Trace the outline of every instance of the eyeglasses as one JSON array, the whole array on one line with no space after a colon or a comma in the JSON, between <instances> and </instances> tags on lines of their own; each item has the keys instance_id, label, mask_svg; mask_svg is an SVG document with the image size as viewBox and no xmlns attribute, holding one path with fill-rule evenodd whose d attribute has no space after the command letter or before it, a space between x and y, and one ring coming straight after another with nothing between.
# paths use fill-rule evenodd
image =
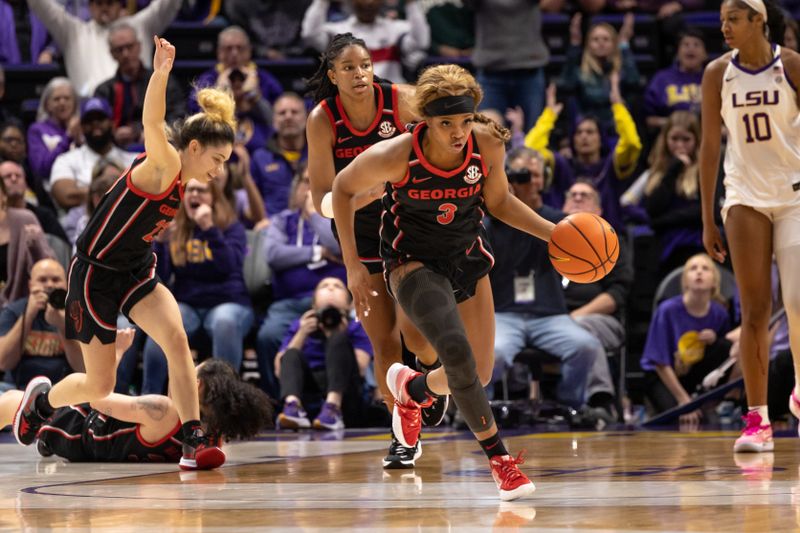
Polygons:
<instances>
[{"instance_id":1,"label":"eyeglasses","mask_svg":"<svg viewBox=\"0 0 800 533\"><path fill-rule=\"evenodd\" d=\"M110 47L110 52L115 55L128 51L132 51L139 42L130 42L132 43L122 44L115 46Z\"/></svg>"},{"instance_id":2,"label":"eyeglasses","mask_svg":"<svg viewBox=\"0 0 800 533\"><path fill-rule=\"evenodd\" d=\"M595 193L588 191L569 191L567 194L567 198L575 200L578 200L582 198L595 198Z\"/></svg>"}]
</instances>

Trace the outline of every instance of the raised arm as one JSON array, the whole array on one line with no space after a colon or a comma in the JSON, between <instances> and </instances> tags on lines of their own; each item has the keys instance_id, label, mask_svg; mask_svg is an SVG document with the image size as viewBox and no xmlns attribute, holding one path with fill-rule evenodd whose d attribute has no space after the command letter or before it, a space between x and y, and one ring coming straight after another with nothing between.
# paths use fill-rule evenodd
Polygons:
<instances>
[{"instance_id":1,"label":"raised arm","mask_svg":"<svg viewBox=\"0 0 800 533\"><path fill-rule=\"evenodd\" d=\"M166 190L180 170L181 162L178 152L168 141L165 118L166 106L166 88L175 57L175 47L164 39L154 36L155 50L153 65L154 71L149 81L144 99L142 120L144 131L145 149L148 155L143 163L135 168L132 173L132 181L136 187L148 193L157 194Z\"/></svg>"},{"instance_id":2,"label":"raised arm","mask_svg":"<svg viewBox=\"0 0 800 533\"><path fill-rule=\"evenodd\" d=\"M699 158L701 202L702 208L703 232L703 241L707 253L719 262L723 262L726 254L725 246L715 220L715 211L716 207L714 202L720 154L720 144L722 121L720 113L721 109L721 93L722 79L729 59L727 55L715 60L706 67L702 82L702 137Z\"/></svg>"},{"instance_id":3,"label":"raised arm","mask_svg":"<svg viewBox=\"0 0 800 533\"><path fill-rule=\"evenodd\" d=\"M476 125L475 131L481 154L484 159L487 173L483 193L484 200L487 208L492 215L506 224L548 242L554 227L553 223L543 218L526 205L510 192L504 162L505 156L504 142L483 129L480 125Z\"/></svg>"}]
</instances>

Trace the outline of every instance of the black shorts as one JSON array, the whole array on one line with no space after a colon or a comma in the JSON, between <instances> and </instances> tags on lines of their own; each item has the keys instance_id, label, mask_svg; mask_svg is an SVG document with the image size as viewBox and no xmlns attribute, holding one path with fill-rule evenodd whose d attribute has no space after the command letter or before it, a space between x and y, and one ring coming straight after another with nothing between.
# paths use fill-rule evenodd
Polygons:
<instances>
[{"instance_id":1,"label":"black shorts","mask_svg":"<svg viewBox=\"0 0 800 533\"><path fill-rule=\"evenodd\" d=\"M154 254L152 260L140 267L130 271L119 271L107 269L74 256L69 271L66 304L67 317L66 324L66 338L80 341L87 344L96 336L103 345L115 342L117 317L120 311L127 316L131 308L154 289L158 282L155 272L156 260Z\"/></svg>"},{"instance_id":2,"label":"black shorts","mask_svg":"<svg viewBox=\"0 0 800 533\"><path fill-rule=\"evenodd\" d=\"M88 416L91 411L89 404L80 405L57 408L53 415L42 427L38 437L53 454L73 462L88 461L93 460L87 452L83 440L85 425Z\"/></svg>"},{"instance_id":3,"label":"black shorts","mask_svg":"<svg viewBox=\"0 0 800 533\"><path fill-rule=\"evenodd\" d=\"M456 302L460 303L467 300L475 295L477 282L489 273L494 264L493 252L483 230L481 233L465 251L456 255L437 258L421 258L395 250L384 243L382 250L384 271L388 291L392 294L388 276L394 269L403 264L415 261L419 262L431 270L444 276L450 281Z\"/></svg>"},{"instance_id":4,"label":"black shorts","mask_svg":"<svg viewBox=\"0 0 800 533\"><path fill-rule=\"evenodd\" d=\"M368 270L370 274L383 273L383 264L380 253L380 235L381 213L382 208L380 200L376 200L370 204L356 211L354 221L354 230L356 242L356 248L361 262ZM331 228L338 243L339 237L334 220L331 220Z\"/></svg>"}]
</instances>

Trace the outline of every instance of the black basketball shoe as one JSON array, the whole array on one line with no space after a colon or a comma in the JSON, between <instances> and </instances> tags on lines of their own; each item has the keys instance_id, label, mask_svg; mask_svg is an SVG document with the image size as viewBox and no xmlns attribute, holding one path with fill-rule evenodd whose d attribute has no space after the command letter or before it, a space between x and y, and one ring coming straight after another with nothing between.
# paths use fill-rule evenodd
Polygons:
<instances>
[{"instance_id":1,"label":"black basketball shoe","mask_svg":"<svg viewBox=\"0 0 800 533\"><path fill-rule=\"evenodd\" d=\"M35 441L39 430L46 419L39 414L35 406L36 400L40 395L48 392L51 387L51 382L47 377L41 376L37 376L30 381L26 388L22 399L13 419L13 432L16 439L22 445L27 446L31 444Z\"/></svg>"},{"instance_id":2,"label":"black basketball shoe","mask_svg":"<svg viewBox=\"0 0 800 533\"><path fill-rule=\"evenodd\" d=\"M422 425L426 427L434 427L440 425L446 414L449 404L449 395L433 398L433 402L430 406L421 408L421 415ZM441 366L441 362L437 360L435 364L431 367L425 367L417 358L416 363L417 370L425 374Z\"/></svg>"},{"instance_id":3,"label":"black basketball shoe","mask_svg":"<svg viewBox=\"0 0 800 533\"><path fill-rule=\"evenodd\" d=\"M392 440L387 454L383 461L383 469L414 469L415 461L422 455L421 442L419 439L414 447L405 447L399 441L392 432Z\"/></svg>"}]
</instances>

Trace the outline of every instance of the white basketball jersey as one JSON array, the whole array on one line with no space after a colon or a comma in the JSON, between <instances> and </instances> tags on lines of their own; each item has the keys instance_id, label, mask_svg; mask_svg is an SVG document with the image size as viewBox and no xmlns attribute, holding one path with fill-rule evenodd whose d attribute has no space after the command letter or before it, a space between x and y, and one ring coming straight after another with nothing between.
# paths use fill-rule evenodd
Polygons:
<instances>
[{"instance_id":1,"label":"white basketball jersey","mask_svg":"<svg viewBox=\"0 0 800 533\"><path fill-rule=\"evenodd\" d=\"M800 111L798 107L796 90L786 75L780 56L780 47L775 45L773 62L755 72L741 66L738 61L738 50L734 51L723 77L721 115L729 132L724 165L726 194L726 206L737 204L759 207L772 207L800 202Z\"/></svg>"}]
</instances>

